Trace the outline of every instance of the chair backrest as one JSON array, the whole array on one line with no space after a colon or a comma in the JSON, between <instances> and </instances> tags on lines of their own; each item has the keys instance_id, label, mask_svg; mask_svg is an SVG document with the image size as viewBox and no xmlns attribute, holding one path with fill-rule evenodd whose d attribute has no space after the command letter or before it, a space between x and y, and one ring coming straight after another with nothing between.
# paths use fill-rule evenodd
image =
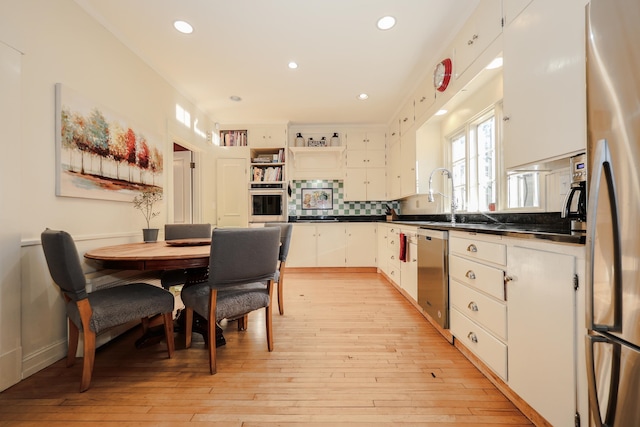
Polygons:
<instances>
[{"instance_id":1,"label":"chair backrest","mask_svg":"<svg viewBox=\"0 0 640 427\"><path fill-rule=\"evenodd\" d=\"M41 240L46 260L51 276L55 282L68 297L75 301L81 300L87 298L86 287L86 279L82 269L79 256L74 241L68 232L52 230L47 228L41 235Z\"/></svg>"},{"instance_id":2,"label":"chair backrest","mask_svg":"<svg viewBox=\"0 0 640 427\"><path fill-rule=\"evenodd\" d=\"M165 224L164 233L165 231L165 240L171 240L191 238L211 238L212 229L211 224L207 223L201 224Z\"/></svg>"},{"instance_id":3,"label":"chair backrest","mask_svg":"<svg viewBox=\"0 0 640 427\"><path fill-rule=\"evenodd\" d=\"M276 228L228 228L224 229L214 229L212 235L208 282L210 287L222 287L226 285L233 285L263 281L274 278L277 265L280 241L280 230Z\"/></svg>"},{"instance_id":4,"label":"chair backrest","mask_svg":"<svg viewBox=\"0 0 640 427\"><path fill-rule=\"evenodd\" d=\"M293 226L289 223L266 223L264 227L279 227L281 231L280 238L280 245L279 260L285 263L288 255Z\"/></svg>"}]
</instances>

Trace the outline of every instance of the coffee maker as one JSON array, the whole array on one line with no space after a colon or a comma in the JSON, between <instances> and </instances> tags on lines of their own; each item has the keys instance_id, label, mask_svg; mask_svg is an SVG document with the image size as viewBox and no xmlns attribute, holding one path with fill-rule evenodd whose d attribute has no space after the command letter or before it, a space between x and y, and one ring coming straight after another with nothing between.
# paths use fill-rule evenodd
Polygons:
<instances>
[{"instance_id":1,"label":"coffee maker","mask_svg":"<svg viewBox=\"0 0 640 427\"><path fill-rule=\"evenodd\" d=\"M586 231L586 209L587 197L586 193L587 171L587 164L586 153L570 157L571 186L567 194L563 206L561 217L571 219L571 231Z\"/></svg>"}]
</instances>

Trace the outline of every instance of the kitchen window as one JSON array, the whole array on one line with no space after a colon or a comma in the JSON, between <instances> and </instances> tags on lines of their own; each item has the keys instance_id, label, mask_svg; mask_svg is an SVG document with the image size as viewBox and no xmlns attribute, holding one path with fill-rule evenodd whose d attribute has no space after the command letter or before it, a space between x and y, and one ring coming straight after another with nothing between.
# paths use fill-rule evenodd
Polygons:
<instances>
[{"instance_id":1,"label":"kitchen window","mask_svg":"<svg viewBox=\"0 0 640 427\"><path fill-rule=\"evenodd\" d=\"M449 137L451 168L453 176L454 188L459 211L484 211L495 210L498 196L497 171L497 157L496 116L495 109L493 108L466 124L463 129Z\"/></svg>"}]
</instances>

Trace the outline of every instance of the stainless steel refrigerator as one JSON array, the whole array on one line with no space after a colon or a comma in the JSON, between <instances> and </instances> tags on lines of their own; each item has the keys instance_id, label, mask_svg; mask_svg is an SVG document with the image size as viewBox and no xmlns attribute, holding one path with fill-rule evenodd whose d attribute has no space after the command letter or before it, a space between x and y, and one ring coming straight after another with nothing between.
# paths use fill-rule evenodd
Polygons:
<instances>
[{"instance_id":1,"label":"stainless steel refrigerator","mask_svg":"<svg viewBox=\"0 0 640 427\"><path fill-rule=\"evenodd\" d=\"M589 388L590 425L623 427L640 425L640 0L591 0L586 10L588 156L590 176L588 184L587 215L587 328L586 357Z\"/></svg>"}]
</instances>

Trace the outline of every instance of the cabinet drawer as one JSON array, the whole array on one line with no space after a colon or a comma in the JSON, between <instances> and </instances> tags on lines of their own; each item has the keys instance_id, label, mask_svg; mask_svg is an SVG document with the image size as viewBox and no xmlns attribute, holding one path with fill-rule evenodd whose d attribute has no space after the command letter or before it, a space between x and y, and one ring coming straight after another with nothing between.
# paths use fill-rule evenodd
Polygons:
<instances>
[{"instance_id":1,"label":"cabinet drawer","mask_svg":"<svg viewBox=\"0 0 640 427\"><path fill-rule=\"evenodd\" d=\"M453 279L450 283L450 302L452 306L465 315L490 331L503 340L507 341L507 312L506 305L486 296L477 291L462 284Z\"/></svg>"},{"instance_id":2,"label":"cabinet drawer","mask_svg":"<svg viewBox=\"0 0 640 427\"><path fill-rule=\"evenodd\" d=\"M467 257L502 265L506 265L506 245L501 243L484 241L482 240L470 239L451 236L449 242L450 252L457 253Z\"/></svg>"},{"instance_id":3,"label":"cabinet drawer","mask_svg":"<svg viewBox=\"0 0 640 427\"><path fill-rule=\"evenodd\" d=\"M455 308L450 311L450 328L454 336L466 347L479 357L484 363L498 374L503 380L507 381L507 345L499 340L486 330L471 320L466 317Z\"/></svg>"},{"instance_id":4,"label":"cabinet drawer","mask_svg":"<svg viewBox=\"0 0 640 427\"><path fill-rule=\"evenodd\" d=\"M505 299L504 270L479 263L456 255L450 255L449 259L450 277L460 282L477 289L498 299L504 301Z\"/></svg>"}]
</instances>

